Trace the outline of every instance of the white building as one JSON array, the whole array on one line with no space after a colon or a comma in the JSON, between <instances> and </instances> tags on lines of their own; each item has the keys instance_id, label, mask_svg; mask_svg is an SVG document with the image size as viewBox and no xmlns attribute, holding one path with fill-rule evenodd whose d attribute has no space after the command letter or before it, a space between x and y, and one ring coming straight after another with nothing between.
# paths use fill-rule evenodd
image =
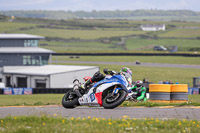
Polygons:
<instances>
[{"instance_id":1,"label":"white building","mask_svg":"<svg viewBox=\"0 0 200 133\"><path fill-rule=\"evenodd\" d=\"M32 35L24 34L0 34L0 83L5 85L6 87L29 88L67 88L72 87L73 80L77 78L83 81L83 77L87 76L91 76L97 71L99 71L99 67L93 66L82 66L60 65L47 65L49 61L51 64L51 55L56 52L50 50L38 47L38 42L40 39L44 39L44 37Z\"/></svg>"},{"instance_id":2,"label":"white building","mask_svg":"<svg viewBox=\"0 0 200 133\"><path fill-rule=\"evenodd\" d=\"M83 66L63 65L46 65L42 66L4 66L2 71L4 79L2 80L6 80L9 76L10 81L6 81L9 82L13 86L11 87L26 88L72 88L74 79L79 79L83 84L83 78L86 76L92 76L95 72L99 71L99 67L95 66Z\"/></svg>"},{"instance_id":3,"label":"white building","mask_svg":"<svg viewBox=\"0 0 200 133\"><path fill-rule=\"evenodd\" d=\"M162 25L156 24L147 24L145 25L141 25L140 28L144 31L157 31L161 30L165 31L166 29L166 28L165 24L160 24Z\"/></svg>"}]
</instances>

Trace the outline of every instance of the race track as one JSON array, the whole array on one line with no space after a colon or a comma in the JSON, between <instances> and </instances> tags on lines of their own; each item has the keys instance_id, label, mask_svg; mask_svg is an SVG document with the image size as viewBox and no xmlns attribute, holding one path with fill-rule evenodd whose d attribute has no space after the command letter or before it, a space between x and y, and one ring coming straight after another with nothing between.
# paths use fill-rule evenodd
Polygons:
<instances>
[{"instance_id":1,"label":"race track","mask_svg":"<svg viewBox=\"0 0 200 133\"><path fill-rule=\"evenodd\" d=\"M52 61L52 63L67 63L82 64L98 64L113 65L120 65L133 66L137 66L152 67L162 67L177 68L185 68L196 69L200 69L200 65L196 65L180 64L174 64L158 63L141 63L140 65L136 65L136 63L134 62L101 62L95 61L97 62L93 61Z\"/></svg>"},{"instance_id":2,"label":"race track","mask_svg":"<svg viewBox=\"0 0 200 133\"><path fill-rule=\"evenodd\" d=\"M90 116L92 117L113 118L121 118L125 115L129 116L131 118L137 118L141 119L145 118L149 118L170 119L183 119L200 120L200 107L171 107L150 107L152 108L146 107L120 107L113 109L105 109L101 107L78 107L74 109L66 109L60 106L45 106L41 107L37 106L39 107L0 107L0 117L13 116L27 116L32 115L30 116L37 115L35 116L45 115L60 116L68 118L69 117L86 117Z\"/></svg>"}]
</instances>

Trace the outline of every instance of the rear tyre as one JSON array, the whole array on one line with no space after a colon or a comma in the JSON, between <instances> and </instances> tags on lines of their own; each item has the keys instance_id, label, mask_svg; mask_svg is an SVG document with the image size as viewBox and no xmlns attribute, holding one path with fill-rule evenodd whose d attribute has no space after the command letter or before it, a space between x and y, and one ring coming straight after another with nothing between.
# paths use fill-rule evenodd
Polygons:
<instances>
[{"instance_id":1,"label":"rear tyre","mask_svg":"<svg viewBox=\"0 0 200 133\"><path fill-rule=\"evenodd\" d=\"M126 98L127 92L126 91L121 89L120 91L119 89L119 91L116 95L112 96L109 95L111 94L107 94L103 99L103 101L102 106L106 109L112 109L118 106L124 102Z\"/></svg>"},{"instance_id":2,"label":"rear tyre","mask_svg":"<svg viewBox=\"0 0 200 133\"><path fill-rule=\"evenodd\" d=\"M63 96L62 101L62 106L65 108L74 108L80 105L78 101L78 97L75 93L74 94L72 90L69 91Z\"/></svg>"}]
</instances>

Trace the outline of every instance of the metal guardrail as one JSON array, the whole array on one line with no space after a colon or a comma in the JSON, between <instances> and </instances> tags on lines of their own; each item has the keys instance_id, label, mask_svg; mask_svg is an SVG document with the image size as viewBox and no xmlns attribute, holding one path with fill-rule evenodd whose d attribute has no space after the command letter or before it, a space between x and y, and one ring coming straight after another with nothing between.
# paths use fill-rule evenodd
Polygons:
<instances>
[{"instance_id":1,"label":"metal guardrail","mask_svg":"<svg viewBox=\"0 0 200 133\"><path fill-rule=\"evenodd\" d=\"M63 94L67 92L73 88L61 88L57 89L53 88L34 88L33 90L33 94Z\"/></svg>"},{"instance_id":2,"label":"metal guardrail","mask_svg":"<svg viewBox=\"0 0 200 133\"><path fill-rule=\"evenodd\" d=\"M32 90L32 94L63 94L67 92L71 89L73 88L33 88ZM0 94L4 94L4 89L0 89Z\"/></svg>"}]
</instances>

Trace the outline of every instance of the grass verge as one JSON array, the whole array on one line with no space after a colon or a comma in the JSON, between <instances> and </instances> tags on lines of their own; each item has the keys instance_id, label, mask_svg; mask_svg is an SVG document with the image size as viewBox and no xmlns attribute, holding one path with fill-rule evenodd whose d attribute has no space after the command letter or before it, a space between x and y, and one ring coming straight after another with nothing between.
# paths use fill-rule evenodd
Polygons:
<instances>
[{"instance_id":1,"label":"grass verge","mask_svg":"<svg viewBox=\"0 0 200 133\"><path fill-rule=\"evenodd\" d=\"M32 106L49 105L59 105L61 104L62 96L65 94L35 94L33 95L0 95L0 106Z\"/></svg>"},{"instance_id":2,"label":"grass verge","mask_svg":"<svg viewBox=\"0 0 200 133\"><path fill-rule=\"evenodd\" d=\"M72 56L52 56L52 60L56 62L57 61L91 61L108 62L134 62L138 60L142 63L142 62L149 63L160 63L177 64L187 64L196 65L200 65L200 61L198 57L184 57L166 56L81 56L78 58L69 58Z\"/></svg>"},{"instance_id":3,"label":"grass verge","mask_svg":"<svg viewBox=\"0 0 200 133\"><path fill-rule=\"evenodd\" d=\"M86 132L105 133L128 132L133 132L142 133L146 132L150 133L161 132L159 133L172 132L182 132L180 133L189 132L195 133L199 132L200 128L200 121L194 120L162 120L150 118L142 120L140 119L133 119L127 118L129 117L124 115L122 119L110 119L90 117L86 118L76 118L72 117L68 119L60 117L46 117L48 116L37 117L33 116L27 117L20 116L22 117L12 117L0 118L0 132L4 132L8 133L13 132L17 133L34 132L82 132L80 133Z\"/></svg>"},{"instance_id":4,"label":"grass verge","mask_svg":"<svg viewBox=\"0 0 200 133\"><path fill-rule=\"evenodd\" d=\"M61 101L64 94L36 94L32 95L0 95L0 106L33 106L50 105L61 105ZM148 107L165 106L178 106L176 107L183 106L200 106L200 95L188 95L188 99L189 99L188 103L182 103L178 104L170 103L153 103L146 101L148 102L132 102L126 101L120 106L126 107L130 107L143 106Z\"/></svg>"}]
</instances>

